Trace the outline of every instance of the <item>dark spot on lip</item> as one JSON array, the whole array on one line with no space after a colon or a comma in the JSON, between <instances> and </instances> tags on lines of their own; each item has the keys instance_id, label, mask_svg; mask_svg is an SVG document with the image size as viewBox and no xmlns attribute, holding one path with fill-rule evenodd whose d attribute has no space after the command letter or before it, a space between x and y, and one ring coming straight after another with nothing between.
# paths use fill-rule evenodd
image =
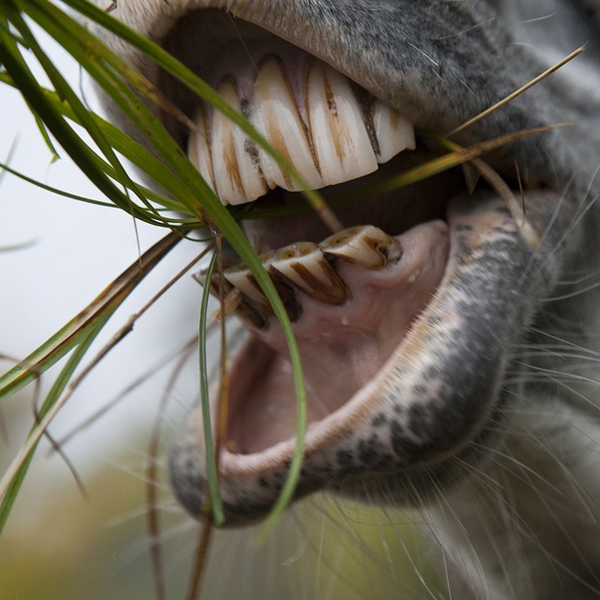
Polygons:
<instances>
[{"instance_id":1,"label":"dark spot on lip","mask_svg":"<svg viewBox=\"0 0 600 600\"><path fill-rule=\"evenodd\" d=\"M454 227L456 232L469 232L473 231L473 226L471 225L464 224L460 224Z\"/></svg>"},{"instance_id":2,"label":"dark spot on lip","mask_svg":"<svg viewBox=\"0 0 600 600\"><path fill-rule=\"evenodd\" d=\"M343 467L345 466L349 466L353 464L353 452L349 450L339 450L337 453L337 461L339 465Z\"/></svg>"},{"instance_id":3,"label":"dark spot on lip","mask_svg":"<svg viewBox=\"0 0 600 600\"><path fill-rule=\"evenodd\" d=\"M415 455L418 449L418 445L411 441L406 437L406 433L403 426L395 420L390 423L390 428L392 447L397 457L404 463L410 462L411 456Z\"/></svg>"},{"instance_id":4,"label":"dark spot on lip","mask_svg":"<svg viewBox=\"0 0 600 600\"><path fill-rule=\"evenodd\" d=\"M415 385L412 387L412 393L416 396L422 396L427 393L428 389L426 385L424 383L420 383Z\"/></svg>"},{"instance_id":5,"label":"dark spot on lip","mask_svg":"<svg viewBox=\"0 0 600 600\"><path fill-rule=\"evenodd\" d=\"M368 440L360 440L358 444L358 458L366 465L373 465L378 462L378 460L381 454L379 451L379 440L377 435L373 434Z\"/></svg>"},{"instance_id":6,"label":"dark spot on lip","mask_svg":"<svg viewBox=\"0 0 600 600\"><path fill-rule=\"evenodd\" d=\"M378 427L388 422L388 417L382 412L375 416L372 421L372 426L374 427Z\"/></svg>"}]
</instances>

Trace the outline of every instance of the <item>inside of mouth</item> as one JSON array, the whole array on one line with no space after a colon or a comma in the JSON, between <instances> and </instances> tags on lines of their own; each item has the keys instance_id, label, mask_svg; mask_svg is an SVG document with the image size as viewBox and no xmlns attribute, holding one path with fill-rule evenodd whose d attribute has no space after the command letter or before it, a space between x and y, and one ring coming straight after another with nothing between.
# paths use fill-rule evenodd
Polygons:
<instances>
[{"instance_id":1,"label":"inside of mouth","mask_svg":"<svg viewBox=\"0 0 600 600\"><path fill-rule=\"evenodd\" d=\"M443 277L448 260L449 234L444 220L450 199L465 188L463 178L448 172L404 189L331 206L344 227L365 226L341 251L331 243L330 232L314 211L273 218L255 218L255 213L266 208L293 208L306 203L297 187L259 148L213 109L189 97L172 82L165 81L162 88L197 121L200 132L193 133L187 143L191 160L225 204L243 204L245 233L264 254L264 262L287 308L299 348L307 392L309 422L314 426L343 411L360 392L373 385L432 298ZM180 21L167 37L164 45L214 86L260 130L306 179L313 182L328 201L417 165L432 156L425 147L408 150L405 142L397 144L392 124L399 121L380 101L310 55L251 24L230 21L221 11L203 11ZM212 284L237 295L238 313L251 331L251 340L240 350L230 373L230 402L226 449L235 454L253 454L295 437L296 425L294 380L284 335L250 272L242 266L233 266ZM381 264L369 259L373 236L382 242L377 250L383 257ZM189 37L204 39L204 50L190 55ZM385 127L375 127L374 106L388 119ZM312 94L311 86L323 83L331 84L322 95ZM270 104L270 94L287 97ZM286 110L293 125L285 126Z\"/></svg>"},{"instance_id":2,"label":"inside of mouth","mask_svg":"<svg viewBox=\"0 0 600 600\"><path fill-rule=\"evenodd\" d=\"M288 292L281 294L287 307L290 303L288 293L293 294L293 328L300 353L307 395L308 422L312 427L332 416L342 417L352 400L369 388L378 396L378 376L430 301L443 278L448 261L450 240L446 223L438 220L417 225L400 236L390 237L371 226L351 228L319 244L310 252L319 254L310 269L321 278L323 269L332 274L334 280L322 296L317 296L307 280L286 275L294 259L289 257L284 267L275 261L275 276L288 287ZM267 316L265 325L258 327L251 325L252 338L241 350L230 372L230 410L227 445L229 452L240 454L261 452L293 437L296 430L296 404L293 373L282 331L274 317ZM381 260L370 241L376 237Z\"/></svg>"}]
</instances>

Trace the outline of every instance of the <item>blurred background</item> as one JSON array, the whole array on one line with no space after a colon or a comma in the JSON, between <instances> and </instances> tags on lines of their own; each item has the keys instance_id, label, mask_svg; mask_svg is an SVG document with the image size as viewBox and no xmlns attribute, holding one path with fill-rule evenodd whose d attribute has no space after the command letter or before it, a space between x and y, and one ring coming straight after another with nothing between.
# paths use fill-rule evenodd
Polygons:
<instances>
[{"instance_id":1,"label":"blurred background","mask_svg":"<svg viewBox=\"0 0 600 600\"><path fill-rule=\"evenodd\" d=\"M158 411L169 377L186 343L195 336L201 288L187 275L136 324L135 329L91 374L49 429L81 479L82 491L64 459L52 452L47 440L41 444L0 543L0 599L9 600L149 599L154 597L153 571L150 559L150 537L146 523L148 448L154 423L159 422L164 434L157 466L161 491L161 542L168 599L184 600L199 529L176 507L169 494L164 466L169 440L197 395L195 359L168 392L169 404L164 414ZM220 533L212 549L202 598L270 598L369 599L439 597L431 577L431 557L413 520L401 514L373 511L318 496L292 509L276 535L259 548L253 530ZM93 299L138 256L137 236L143 251L165 233L139 223L136 227L123 212L89 205L45 192L7 173L0 182L0 365L2 373L37 347ZM97 199L98 193L64 155L55 163L19 94L0 84L0 161L39 182ZM91 357L161 286L199 252L197 244L181 244L147 279L112 319L110 326L87 355ZM15 456L33 421L37 392L32 385L2 405L0 415L0 472L4 472ZM48 41L53 57L74 88L82 88L92 109L96 106L93 93L77 67ZM39 393L43 399L57 368L42 377ZM81 425L111 404L111 408L87 428ZM397 570L396 563L412 549L405 569Z\"/></svg>"}]
</instances>

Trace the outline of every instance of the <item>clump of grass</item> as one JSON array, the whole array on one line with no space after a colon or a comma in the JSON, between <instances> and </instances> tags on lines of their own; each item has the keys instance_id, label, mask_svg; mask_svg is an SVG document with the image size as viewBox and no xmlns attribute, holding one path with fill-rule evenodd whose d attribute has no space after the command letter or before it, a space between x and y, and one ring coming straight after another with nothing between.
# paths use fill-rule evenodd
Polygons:
<instances>
[{"instance_id":1,"label":"clump of grass","mask_svg":"<svg viewBox=\"0 0 600 600\"><path fill-rule=\"evenodd\" d=\"M118 207L137 219L173 231L165 238L167 246L172 246L190 230L209 227L223 234L250 269L269 300L286 336L294 369L298 410L297 448L285 492L276 508L279 514L292 497L300 467L306 419L305 394L299 354L285 310L257 255L229 211L224 208L170 135L141 100L141 95L165 107L166 101L154 86L113 53L78 22L47 0L0 0L0 81L18 88L34 114L48 143L54 138L101 192L107 205ZM112 301L88 307L81 315L70 322L24 360L0 378L0 402L26 385L71 351L70 361L59 377L60 385L49 394L40 413L41 423L34 426L30 440L38 439L47 423L45 417L58 401L92 341L134 286L112 297ZM55 67L38 42L24 16L37 23L70 53L135 124L154 152L149 150L100 117L90 112ZM134 45L237 123L265 148L301 186L302 179L244 118L228 106L214 91L179 62L164 51L97 8L82 0L70 0L64 3ZM29 442L28 458L17 457L12 470L1 481L0 529L6 521L31 458L35 442ZM135 183L121 163L118 154L125 157L166 191L166 196ZM25 55L33 56L45 71L55 89L41 89L28 65ZM321 212L327 212L317 193L306 191L309 201ZM83 126L95 145L95 149L81 140L74 126ZM218 496L212 493L214 517L219 525L222 521ZM210 485L216 490L217 482L213 475ZM207 447L213 446L209 431ZM169 251L161 248L161 257Z\"/></svg>"}]
</instances>

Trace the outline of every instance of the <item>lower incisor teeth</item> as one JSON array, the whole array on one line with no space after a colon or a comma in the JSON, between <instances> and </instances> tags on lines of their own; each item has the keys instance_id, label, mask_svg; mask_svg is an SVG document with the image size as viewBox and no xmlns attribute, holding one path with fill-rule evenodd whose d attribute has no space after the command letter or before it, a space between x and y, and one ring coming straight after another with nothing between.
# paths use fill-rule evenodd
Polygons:
<instances>
[{"instance_id":1,"label":"lower incisor teeth","mask_svg":"<svg viewBox=\"0 0 600 600\"><path fill-rule=\"evenodd\" d=\"M349 290L316 244L305 242L300 242L281 249L275 254L270 262L270 269L282 275L296 287L313 298L322 302L334 305L341 304L349 298Z\"/></svg>"},{"instance_id":2,"label":"lower incisor teeth","mask_svg":"<svg viewBox=\"0 0 600 600\"><path fill-rule=\"evenodd\" d=\"M325 240L319 245L325 254L336 257L365 268L374 269L381 268L387 265L396 263L402 257L402 249L398 240L384 232L380 229L370 225L349 228L334 234Z\"/></svg>"},{"instance_id":3,"label":"lower incisor teeth","mask_svg":"<svg viewBox=\"0 0 600 600\"><path fill-rule=\"evenodd\" d=\"M352 227L332 235L318 245L310 242L298 242L276 251L271 251L261 255L262 264L271 277L292 321L299 319L302 313L302 303L293 290L299 290L317 301L332 305L342 304L351 297L351 292L336 270L331 257L342 260L366 269L378 269L395 264L402 258L402 247L398 240L372 225ZM227 295L231 290L231 286L243 294L239 312L259 328L266 327L271 312L268 301L248 268L241 265L227 269L224 273L225 280L213 279L213 290L218 294L219 284Z\"/></svg>"},{"instance_id":4,"label":"lower incisor teeth","mask_svg":"<svg viewBox=\"0 0 600 600\"><path fill-rule=\"evenodd\" d=\"M224 276L229 283L239 290L249 298L255 302L263 306L268 306L268 301L256 281L250 269L243 265L242 265L228 269L224 272Z\"/></svg>"}]
</instances>

